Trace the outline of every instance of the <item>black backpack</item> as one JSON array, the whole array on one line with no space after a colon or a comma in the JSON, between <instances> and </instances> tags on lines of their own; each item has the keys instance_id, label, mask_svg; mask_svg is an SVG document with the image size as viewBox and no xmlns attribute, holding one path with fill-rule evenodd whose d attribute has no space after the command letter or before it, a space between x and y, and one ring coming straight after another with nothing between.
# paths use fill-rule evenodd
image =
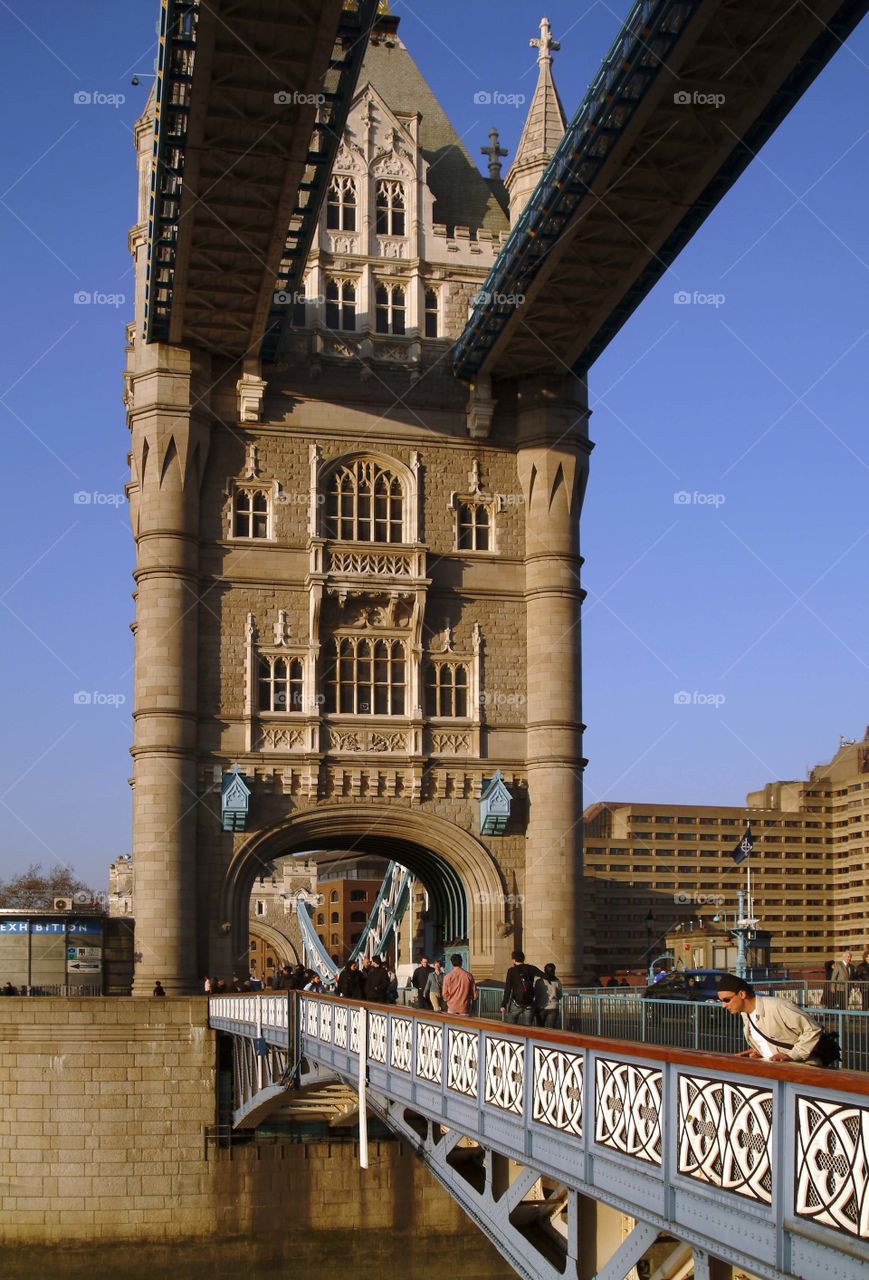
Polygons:
<instances>
[{"instance_id":1,"label":"black backpack","mask_svg":"<svg viewBox=\"0 0 869 1280\"><path fill-rule=\"evenodd\" d=\"M527 1007L533 1004L535 977L527 968L517 968L513 981L512 990L512 998L519 1007Z\"/></svg>"}]
</instances>

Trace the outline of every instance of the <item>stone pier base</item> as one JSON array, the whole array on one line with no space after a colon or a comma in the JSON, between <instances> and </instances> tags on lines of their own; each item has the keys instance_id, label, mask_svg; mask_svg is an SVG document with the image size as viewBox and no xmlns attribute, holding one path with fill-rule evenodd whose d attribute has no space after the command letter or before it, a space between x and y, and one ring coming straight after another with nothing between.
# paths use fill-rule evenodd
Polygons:
<instances>
[{"instance_id":1,"label":"stone pier base","mask_svg":"<svg viewBox=\"0 0 869 1280\"><path fill-rule=\"evenodd\" d=\"M372 1143L369 1170L361 1171L353 1142L278 1143L204 1152L203 1130L216 1121L215 1034L208 1028L205 998L152 1000L4 998L0 1003L0 1091L4 1098L0 1132L0 1240L4 1277L122 1275L127 1280L163 1275L264 1277L381 1277L392 1274L437 1278L509 1277L514 1274L408 1148L397 1140Z\"/></svg>"}]
</instances>

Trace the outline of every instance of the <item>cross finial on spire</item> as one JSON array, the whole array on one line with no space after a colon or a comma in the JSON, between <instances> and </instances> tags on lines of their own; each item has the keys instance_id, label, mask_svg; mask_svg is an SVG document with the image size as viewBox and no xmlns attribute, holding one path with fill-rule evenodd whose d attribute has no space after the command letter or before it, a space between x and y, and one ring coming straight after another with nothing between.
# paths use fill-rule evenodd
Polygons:
<instances>
[{"instance_id":1,"label":"cross finial on spire","mask_svg":"<svg viewBox=\"0 0 869 1280\"><path fill-rule=\"evenodd\" d=\"M551 63L552 59L551 52L560 50L560 42L551 39L551 28L548 18L544 16L540 23L540 37L530 39L530 46L538 48L538 64L547 61Z\"/></svg>"},{"instance_id":2,"label":"cross finial on spire","mask_svg":"<svg viewBox=\"0 0 869 1280\"><path fill-rule=\"evenodd\" d=\"M501 179L501 167L500 158L507 155L507 150L499 146L499 131L493 126L489 132L489 146L480 149L481 154L488 156L489 178L494 179Z\"/></svg>"}]
</instances>

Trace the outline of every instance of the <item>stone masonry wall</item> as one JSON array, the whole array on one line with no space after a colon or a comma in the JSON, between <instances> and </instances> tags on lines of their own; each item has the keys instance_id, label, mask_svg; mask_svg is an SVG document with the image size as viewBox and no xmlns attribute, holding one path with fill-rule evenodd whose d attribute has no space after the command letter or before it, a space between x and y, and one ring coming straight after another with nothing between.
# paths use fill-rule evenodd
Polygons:
<instances>
[{"instance_id":1,"label":"stone masonry wall","mask_svg":"<svg viewBox=\"0 0 869 1280\"><path fill-rule=\"evenodd\" d=\"M326 1256L337 1240L343 1240L345 1263L380 1251L388 1273L392 1252L398 1269L406 1246L392 1239L393 1233L409 1232L418 1240L460 1238L464 1276L508 1276L513 1274L402 1142L372 1143L370 1170L361 1172L353 1143L282 1144L217 1152L203 1158L203 1127L215 1121L215 1037L206 1024L206 1001L197 998L156 1000L7 998L0 1003L0 1085L4 1101L0 1130L0 1239L5 1263L21 1256L11 1248L145 1242L155 1246L171 1241L255 1239L261 1249L291 1233L305 1237L306 1257ZM359 1232L371 1232L377 1247L360 1242ZM329 1266L331 1275L352 1274L347 1270ZM353 1275L369 1274L355 1265Z\"/></svg>"}]
</instances>

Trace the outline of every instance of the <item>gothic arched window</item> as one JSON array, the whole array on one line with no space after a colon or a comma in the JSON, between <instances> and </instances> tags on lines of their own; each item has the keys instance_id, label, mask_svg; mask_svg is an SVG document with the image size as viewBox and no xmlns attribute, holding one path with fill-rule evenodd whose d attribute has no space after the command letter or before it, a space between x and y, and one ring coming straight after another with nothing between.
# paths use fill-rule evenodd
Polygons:
<instances>
[{"instance_id":1,"label":"gothic arched window","mask_svg":"<svg viewBox=\"0 0 869 1280\"><path fill-rule=\"evenodd\" d=\"M457 544L459 550L489 551L490 547L491 514L487 504L462 503L458 511L458 529Z\"/></svg>"},{"instance_id":2,"label":"gothic arched window","mask_svg":"<svg viewBox=\"0 0 869 1280\"><path fill-rule=\"evenodd\" d=\"M377 333L400 335L405 335L405 291L402 285L381 283L376 287L375 325Z\"/></svg>"},{"instance_id":3,"label":"gothic arched window","mask_svg":"<svg viewBox=\"0 0 869 1280\"><path fill-rule=\"evenodd\" d=\"M448 662L436 662L429 667L426 685L426 711L428 716L434 718L466 718L469 713L468 705L469 675L468 668L464 663Z\"/></svg>"},{"instance_id":4,"label":"gothic arched window","mask_svg":"<svg viewBox=\"0 0 869 1280\"><path fill-rule=\"evenodd\" d=\"M326 672L326 711L335 714L386 715L404 715L406 692L406 651L404 641L390 638L371 638L364 636L334 637L330 664Z\"/></svg>"},{"instance_id":5,"label":"gothic arched window","mask_svg":"<svg viewBox=\"0 0 869 1280\"><path fill-rule=\"evenodd\" d=\"M330 903L337 903L339 900L339 894L337 890L333 889L330 893Z\"/></svg>"},{"instance_id":6,"label":"gothic arched window","mask_svg":"<svg viewBox=\"0 0 869 1280\"><path fill-rule=\"evenodd\" d=\"M400 478L371 460L358 459L335 468L329 480L326 509L326 535L337 540L388 543L403 541L404 490Z\"/></svg>"},{"instance_id":7,"label":"gothic arched window","mask_svg":"<svg viewBox=\"0 0 869 1280\"><path fill-rule=\"evenodd\" d=\"M234 506L233 531L235 537L256 538L266 539L269 535L269 506L267 494L261 490L240 489L235 493Z\"/></svg>"},{"instance_id":8,"label":"gothic arched window","mask_svg":"<svg viewBox=\"0 0 869 1280\"><path fill-rule=\"evenodd\" d=\"M331 180L327 200L327 228L332 230L349 231L356 231L356 214L357 206L356 183L352 177L334 175Z\"/></svg>"},{"instance_id":9,"label":"gothic arched window","mask_svg":"<svg viewBox=\"0 0 869 1280\"><path fill-rule=\"evenodd\" d=\"M328 328L339 330L356 330L356 286L353 281L344 279L328 279L326 287L326 324Z\"/></svg>"},{"instance_id":10,"label":"gothic arched window","mask_svg":"<svg viewBox=\"0 0 869 1280\"><path fill-rule=\"evenodd\" d=\"M280 657L262 657L260 661L259 676L259 706L261 711L274 712L301 712L304 708L304 691L303 662L298 658L288 659Z\"/></svg>"},{"instance_id":11,"label":"gothic arched window","mask_svg":"<svg viewBox=\"0 0 869 1280\"><path fill-rule=\"evenodd\" d=\"M387 179L377 180L376 191L376 233L382 235L405 236L406 212L404 188L401 182Z\"/></svg>"},{"instance_id":12,"label":"gothic arched window","mask_svg":"<svg viewBox=\"0 0 869 1280\"><path fill-rule=\"evenodd\" d=\"M424 297L424 337L435 338L439 337L438 295L436 290L426 289Z\"/></svg>"}]
</instances>

